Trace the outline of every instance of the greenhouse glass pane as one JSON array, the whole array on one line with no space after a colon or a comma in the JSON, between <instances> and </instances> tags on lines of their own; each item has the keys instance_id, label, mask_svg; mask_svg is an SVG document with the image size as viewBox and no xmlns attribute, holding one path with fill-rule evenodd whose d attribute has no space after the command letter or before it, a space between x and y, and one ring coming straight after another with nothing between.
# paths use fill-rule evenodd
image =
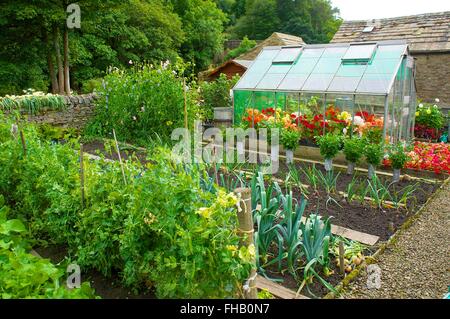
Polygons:
<instances>
[{"instance_id":1,"label":"greenhouse glass pane","mask_svg":"<svg viewBox=\"0 0 450 319\"><path fill-rule=\"evenodd\" d=\"M279 87L277 88L280 90L287 90L296 91L301 90L301 89L305 82L308 77L307 75L297 74L288 74L281 83Z\"/></svg>"},{"instance_id":2,"label":"greenhouse glass pane","mask_svg":"<svg viewBox=\"0 0 450 319\"><path fill-rule=\"evenodd\" d=\"M302 89L304 91L326 91L330 83L333 78L334 74L311 74Z\"/></svg>"},{"instance_id":3,"label":"greenhouse glass pane","mask_svg":"<svg viewBox=\"0 0 450 319\"><path fill-rule=\"evenodd\" d=\"M235 124L239 124L241 121L246 109L251 105L252 96L252 92L250 91L239 91L237 90L233 92L234 102L234 118Z\"/></svg>"},{"instance_id":4,"label":"greenhouse glass pane","mask_svg":"<svg viewBox=\"0 0 450 319\"><path fill-rule=\"evenodd\" d=\"M372 44L368 45L364 44L352 44L354 45L350 45L350 46L342 59L343 60L370 60L372 57L375 50L377 46L376 44Z\"/></svg>"},{"instance_id":5,"label":"greenhouse glass pane","mask_svg":"<svg viewBox=\"0 0 450 319\"><path fill-rule=\"evenodd\" d=\"M362 79L356 91L356 92L361 93L389 93L389 86L392 79L392 75L380 74L365 74Z\"/></svg>"},{"instance_id":6,"label":"greenhouse glass pane","mask_svg":"<svg viewBox=\"0 0 450 319\"><path fill-rule=\"evenodd\" d=\"M276 74L287 74L291 67L291 65L285 64L273 64L269 69L267 72L267 73Z\"/></svg>"},{"instance_id":7,"label":"greenhouse glass pane","mask_svg":"<svg viewBox=\"0 0 450 319\"><path fill-rule=\"evenodd\" d=\"M271 60L256 60L249 69L247 73L257 72L260 73L264 73L270 68L272 64Z\"/></svg>"},{"instance_id":8,"label":"greenhouse glass pane","mask_svg":"<svg viewBox=\"0 0 450 319\"><path fill-rule=\"evenodd\" d=\"M375 59L400 59L403 54L405 53L406 49L406 45L383 45L378 48L378 49L375 56Z\"/></svg>"},{"instance_id":9,"label":"greenhouse glass pane","mask_svg":"<svg viewBox=\"0 0 450 319\"><path fill-rule=\"evenodd\" d=\"M273 60L274 63L278 63L289 62L291 63L295 61L298 57L302 49L300 48L282 48L277 55Z\"/></svg>"},{"instance_id":10,"label":"greenhouse glass pane","mask_svg":"<svg viewBox=\"0 0 450 319\"><path fill-rule=\"evenodd\" d=\"M332 47L325 49L325 50L322 55L322 58L337 58L341 59L344 56L348 49L348 47Z\"/></svg>"},{"instance_id":11,"label":"greenhouse glass pane","mask_svg":"<svg viewBox=\"0 0 450 319\"><path fill-rule=\"evenodd\" d=\"M399 59L378 59L376 58L371 64L367 66L367 68L366 73L371 74L393 74L396 72L399 65L400 61Z\"/></svg>"},{"instance_id":12,"label":"greenhouse glass pane","mask_svg":"<svg viewBox=\"0 0 450 319\"><path fill-rule=\"evenodd\" d=\"M318 48L314 49L310 48L311 49L305 48L302 53L301 59L302 58L311 58L315 57L316 58L321 57L325 49L323 48Z\"/></svg>"},{"instance_id":13,"label":"greenhouse glass pane","mask_svg":"<svg viewBox=\"0 0 450 319\"><path fill-rule=\"evenodd\" d=\"M268 60L272 61L276 55L280 52L280 49L264 49L258 56L256 60L258 61L261 60Z\"/></svg>"},{"instance_id":14,"label":"greenhouse glass pane","mask_svg":"<svg viewBox=\"0 0 450 319\"><path fill-rule=\"evenodd\" d=\"M333 92L354 92L356 89L361 79L360 77L340 77L336 76L332 81L329 87L328 86L328 91Z\"/></svg>"},{"instance_id":15,"label":"greenhouse glass pane","mask_svg":"<svg viewBox=\"0 0 450 319\"><path fill-rule=\"evenodd\" d=\"M273 90L277 89L279 85L285 76L285 74L271 74L267 73L264 77L258 84L256 88L259 89Z\"/></svg>"},{"instance_id":16,"label":"greenhouse glass pane","mask_svg":"<svg viewBox=\"0 0 450 319\"><path fill-rule=\"evenodd\" d=\"M341 64L341 59L337 58L321 58L317 64L313 71L313 73L321 74L322 73L328 73L335 74L338 70Z\"/></svg>"},{"instance_id":17,"label":"greenhouse glass pane","mask_svg":"<svg viewBox=\"0 0 450 319\"><path fill-rule=\"evenodd\" d=\"M235 88L236 89L253 89L260 81L263 77L265 73L252 73L250 72L240 79Z\"/></svg>"},{"instance_id":18,"label":"greenhouse glass pane","mask_svg":"<svg viewBox=\"0 0 450 319\"><path fill-rule=\"evenodd\" d=\"M303 54L294 66L293 64L290 72L288 73L303 74L310 74L316 65L319 59L318 57L314 58L305 58Z\"/></svg>"},{"instance_id":19,"label":"greenhouse glass pane","mask_svg":"<svg viewBox=\"0 0 450 319\"><path fill-rule=\"evenodd\" d=\"M350 64L342 64L339 69L336 75L336 76L347 77L362 77L365 71L367 66L366 65Z\"/></svg>"}]
</instances>

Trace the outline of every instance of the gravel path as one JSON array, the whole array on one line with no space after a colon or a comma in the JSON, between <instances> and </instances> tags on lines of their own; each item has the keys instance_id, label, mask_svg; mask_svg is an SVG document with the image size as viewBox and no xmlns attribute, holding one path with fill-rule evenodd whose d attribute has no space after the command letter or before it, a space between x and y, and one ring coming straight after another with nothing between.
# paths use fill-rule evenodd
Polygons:
<instances>
[{"instance_id":1,"label":"gravel path","mask_svg":"<svg viewBox=\"0 0 450 319\"><path fill-rule=\"evenodd\" d=\"M372 283L376 283L373 271L362 271L357 279L346 290L342 298L374 298L378 299L385 298L441 298L447 293L450 282L450 251L449 247L450 239L450 183L447 183L428 204L420 217L406 230L398 237L396 242L389 247L379 256L377 265L381 268L381 284L379 288L367 289L367 283L370 275Z\"/></svg>"}]
</instances>

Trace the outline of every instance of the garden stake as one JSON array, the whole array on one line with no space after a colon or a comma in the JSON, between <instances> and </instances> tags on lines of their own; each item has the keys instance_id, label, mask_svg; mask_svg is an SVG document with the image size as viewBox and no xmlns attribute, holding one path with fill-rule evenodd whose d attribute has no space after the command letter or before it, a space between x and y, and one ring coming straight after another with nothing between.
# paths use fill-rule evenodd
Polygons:
<instances>
[{"instance_id":1,"label":"garden stake","mask_svg":"<svg viewBox=\"0 0 450 319\"><path fill-rule=\"evenodd\" d=\"M184 114L185 128L188 129L188 124L187 109L187 105L186 88L186 81L184 77L183 79L183 84L184 102Z\"/></svg>"},{"instance_id":2,"label":"garden stake","mask_svg":"<svg viewBox=\"0 0 450 319\"><path fill-rule=\"evenodd\" d=\"M345 275L344 257L345 252L344 247L344 245L342 241L340 241L339 244L339 264L341 275Z\"/></svg>"},{"instance_id":3,"label":"garden stake","mask_svg":"<svg viewBox=\"0 0 450 319\"><path fill-rule=\"evenodd\" d=\"M24 130L20 129L20 136L23 149L24 158L25 156L26 158L27 151L26 144L24 136L23 131Z\"/></svg>"},{"instance_id":4,"label":"garden stake","mask_svg":"<svg viewBox=\"0 0 450 319\"><path fill-rule=\"evenodd\" d=\"M83 210L84 208L85 198L85 194L84 175L84 160L83 144L80 143L80 180L81 198L81 206Z\"/></svg>"},{"instance_id":5,"label":"garden stake","mask_svg":"<svg viewBox=\"0 0 450 319\"><path fill-rule=\"evenodd\" d=\"M127 185L127 183L125 174L122 160L118 143L116 136L115 129L113 129L113 134L116 146L116 150L118 155L119 161L121 168L122 173L125 185Z\"/></svg>"},{"instance_id":6,"label":"garden stake","mask_svg":"<svg viewBox=\"0 0 450 319\"><path fill-rule=\"evenodd\" d=\"M241 245L245 245L247 247L254 246L254 240L253 236L254 230L254 226L252 214L251 209L251 189L247 188L237 188L234 192L238 197L239 199L237 215L239 224L238 232L242 238ZM244 299L257 299L256 276L257 276L256 267L256 263L254 259L252 262L253 266L249 278L244 286Z\"/></svg>"}]
</instances>

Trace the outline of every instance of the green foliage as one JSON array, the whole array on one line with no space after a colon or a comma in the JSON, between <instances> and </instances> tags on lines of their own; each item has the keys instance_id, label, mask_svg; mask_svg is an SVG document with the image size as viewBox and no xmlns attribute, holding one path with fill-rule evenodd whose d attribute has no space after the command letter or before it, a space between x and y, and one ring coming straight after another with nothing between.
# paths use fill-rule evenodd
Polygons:
<instances>
[{"instance_id":1,"label":"green foliage","mask_svg":"<svg viewBox=\"0 0 450 319\"><path fill-rule=\"evenodd\" d=\"M245 3L245 14L238 19L235 26L231 28L232 34L239 38L241 38L246 35L252 39L263 40L268 37L271 33L277 31L302 37L306 43L326 43L330 41L338 29L343 20L335 17L339 10L333 7L329 1L325 0L301 0L297 1L285 0L247 0Z\"/></svg>"},{"instance_id":2,"label":"green foliage","mask_svg":"<svg viewBox=\"0 0 450 319\"><path fill-rule=\"evenodd\" d=\"M35 114L39 113L42 109L46 109L59 110L65 108L66 106L65 100L63 96L50 94L45 94L42 92L37 92L32 89L22 91L26 94L19 96L11 95L7 95L4 97L0 97L0 110L8 111L17 110L22 110L27 112L30 114Z\"/></svg>"},{"instance_id":3,"label":"green foliage","mask_svg":"<svg viewBox=\"0 0 450 319\"><path fill-rule=\"evenodd\" d=\"M382 144L367 144L364 150L364 154L366 158L367 163L372 165L376 167L380 165L384 155L384 149Z\"/></svg>"},{"instance_id":4,"label":"green foliage","mask_svg":"<svg viewBox=\"0 0 450 319\"><path fill-rule=\"evenodd\" d=\"M383 128L379 127L372 127L364 132L363 135L364 142L367 144L381 144L383 141Z\"/></svg>"},{"instance_id":5,"label":"green foliage","mask_svg":"<svg viewBox=\"0 0 450 319\"><path fill-rule=\"evenodd\" d=\"M388 146L388 158L391 163L391 166L395 169L402 169L408 161L409 159L407 152L411 150L411 147L406 146L401 142L397 142L399 143L393 144Z\"/></svg>"},{"instance_id":6,"label":"green foliage","mask_svg":"<svg viewBox=\"0 0 450 319\"><path fill-rule=\"evenodd\" d=\"M30 248L28 243L22 236L26 233L26 229L23 223L17 219L7 219L8 208L4 204L4 199L0 194L0 299L45 298L52 298L65 299L72 298L76 299L85 298L95 298L94 292L90 287L89 283L85 282L78 288L70 290L61 285L64 280L64 270L56 267L48 260L37 257L27 252Z\"/></svg>"},{"instance_id":7,"label":"green foliage","mask_svg":"<svg viewBox=\"0 0 450 319\"><path fill-rule=\"evenodd\" d=\"M301 134L299 131L290 129L285 129L283 128L281 132L280 141L283 146L286 150L293 150L293 151L298 147L301 136Z\"/></svg>"},{"instance_id":8,"label":"green foliage","mask_svg":"<svg viewBox=\"0 0 450 319\"><path fill-rule=\"evenodd\" d=\"M232 107L232 101L230 95L230 90L232 89L239 79L239 76L235 76L229 80L225 74L221 74L216 80L209 82L203 82L199 84L200 90L200 94L202 107L205 111L207 115L207 119L213 120L213 109L217 107Z\"/></svg>"},{"instance_id":9,"label":"green foliage","mask_svg":"<svg viewBox=\"0 0 450 319\"><path fill-rule=\"evenodd\" d=\"M352 137L344 140L344 145L343 152L347 161L351 163L358 163L362 156L363 156L364 148L364 141L360 138L356 137Z\"/></svg>"},{"instance_id":10,"label":"green foliage","mask_svg":"<svg viewBox=\"0 0 450 319\"><path fill-rule=\"evenodd\" d=\"M227 21L226 15L217 7L215 2L211 0L171 0L168 2L173 4L174 11L181 19L182 23L182 27L185 37L181 44L181 54L185 61L193 63L196 71L207 69L215 55L223 52L223 44L225 39L223 33L224 25Z\"/></svg>"},{"instance_id":11,"label":"green foliage","mask_svg":"<svg viewBox=\"0 0 450 319\"><path fill-rule=\"evenodd\" d=\"M96 101L95 114L86 129L87 135L107 137L111 136L113 129L115 129L118 139L126 141L132 141L143 144L157 135L164 140L168 140L174 128L184 127L184 104L183 81L177 74L179 65L172 66L167 64L155 67L148 64L138 65L127 71L114 69L105 78L105 87L99 90L100 99ZM188 89L188 109L191 124L196 115L196 105L192 96L196 90Z\"/></svg>"},{"instance_id":12,"label":"green foliage","mask_svg":"<svg viewBox=\"0 0 450 319\"><path fill-rule=\"evenodd\" d=\"M103 79L99 78L93 78L95 79L90 79L82 82L82 93L86 94L91 93L95 91L99 91L102 87L102 83Z\"/></svg>"},{"instance_id":13,"label":"green foliage","mask_svg":"<svg viewBox=\"0 0 450 319\"><path fill-rule=\"evenodd\" d=\"M237 57L247 52L251 49L256 46L257 42L255 40L251 40L246 36L245 35L242 41L238 47L228 52L224 59L225 61L236 58Z\"/></svg>"},{"instance_id":14,"label":"green foliage","mask_svg":"<svg viewBox=\"0 0 450 319\"><path fill-rule=\"evenodd\" d=\"M333 159L339 152L341 148L342 144L342 140L341 136L334 134L330 133L324 134L326 135L316 137L317 144L318 144L320 149L320 153L324 159Z\"/></svg>"},{"instance_id":15,"label":"green foliage","mask_svg":"<svg viewBox=\"0 0 450 319\"><path fill-rule=\"evenodd\" d=\"M415 123L430 128L438 129L442 129L445 123L444 116L438 106L435 103L434 105L428 104L425 105L421 103L416 111Z\"/></svg>"},{"instance_id":16,"label":"green foliage","mask_svg":"<svg viewBox=\"0 0 450 319\"><path fill-rule=\"evenodd\" d=\"M82 267L95 269L107 275L117 270L126 285L138 290L154 287L158 297L211 298L235 297L241 284L248 276L254 251L246 248L237 249L240 239L237 234L236 198L216 186L214 192L205 192L200 187L200 176L203 168L188 167L177 164L171 157L169 150L156 149L146 169L136 162L126 162L124 167L127 183L123 180L120 163L114 162L84 160L85 174L85 206L81 208L81 199L78 155L70 144L54 144L37 139L36 129L31 126L23 127L28 150L27 157L23 156L20 142L4 132L8 132L11 122L2 119L0 126L0 194L4 194L9 202L16 203L17 210L13 212L27 221L33 238L67 245L70 253Z\"/></svg>"}]
</instances>

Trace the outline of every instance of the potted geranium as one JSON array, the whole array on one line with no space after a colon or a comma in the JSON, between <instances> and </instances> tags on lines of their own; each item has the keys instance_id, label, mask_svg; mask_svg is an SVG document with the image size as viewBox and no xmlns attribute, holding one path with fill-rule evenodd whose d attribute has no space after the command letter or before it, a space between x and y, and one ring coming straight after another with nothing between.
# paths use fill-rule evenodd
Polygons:
<instances>
[{"instance_id":1,"label":"potted geranium","mask_svg":"<svg viewBox=\"0 0 450 319\"><path fill-rule=\"evenodd\" d=\"M393 182L397 182L401 179L400 178L401 169L404 168L409 158L407 154L408 150L408 147L403 144L401 141L397 143L389 146L388 149L388 159L393 169Z\"/></svg>"},{"instance_id":2,"label":"potted geranium","mask_svg":"<svg viewBox=\"0 0 450 319\"><path fill-rule=\"evenodd\" d=\"M445 124L444 116L439 108L437 104L431 105L425 105L421 103L418 108L415 114L415 126L414 130L416 138L421 138L430 141L435 141L440 138L440 133ZM436 103L438 103L440 99L436 99Z\"/></svg>"},{"instance_id":3,"label":"potted geranium","mask_svg":"<svg viewBox=\"0 0 450 319\"><path fill-rule=\"evenodd\" d=\"M318 146L319 144L320 153L324 159L324 165L326 171L331 171L333 166L333 158L337 155L341 148L342 144L342 140L340 136L335 134L328 133L322 136L317 136L316 139Z\"/></svg>"},{"instance_id":4,"label":"potted geranium","mask_svg":"<svg viewBox=\"0 0 450 319\"><path fill-rule=\"evenodd\" d=\"M375 144L368 144L365 146L364 153L366 160L368 164L368 176L371 180L375 174L375 170L381 163L383 159L384 155L383 145L374 143Z\"/></svg>"},{"instance_id":5,"label":"potted geranium","mask_svg":"<svg viewBox=\"0 0 450 319\"><path fill-rule=\"evenodd\" d=\"M299 130L295 129L287 128L283 128L281 131L281 136L280 140L282 145L285 150L286 154L286 158L287 164L291 164L293 161L293 154L296 148L298 147L301 136Z\"/></svg>"},{"instance_id":6,"label":"potted geranium","mask_svg":"<svg viewBox=\"0 0 450 319\"><path fill-rule=\"evenodd\" d=\"M354 136L353 137L345 139L344 141L344 145L343 152L348 163L347 172L348 175L353 175L355 166L359 161L363 155L364 151L364 145L365 145L362 139L358 137Z\"/></svg>"}]
</instances>

